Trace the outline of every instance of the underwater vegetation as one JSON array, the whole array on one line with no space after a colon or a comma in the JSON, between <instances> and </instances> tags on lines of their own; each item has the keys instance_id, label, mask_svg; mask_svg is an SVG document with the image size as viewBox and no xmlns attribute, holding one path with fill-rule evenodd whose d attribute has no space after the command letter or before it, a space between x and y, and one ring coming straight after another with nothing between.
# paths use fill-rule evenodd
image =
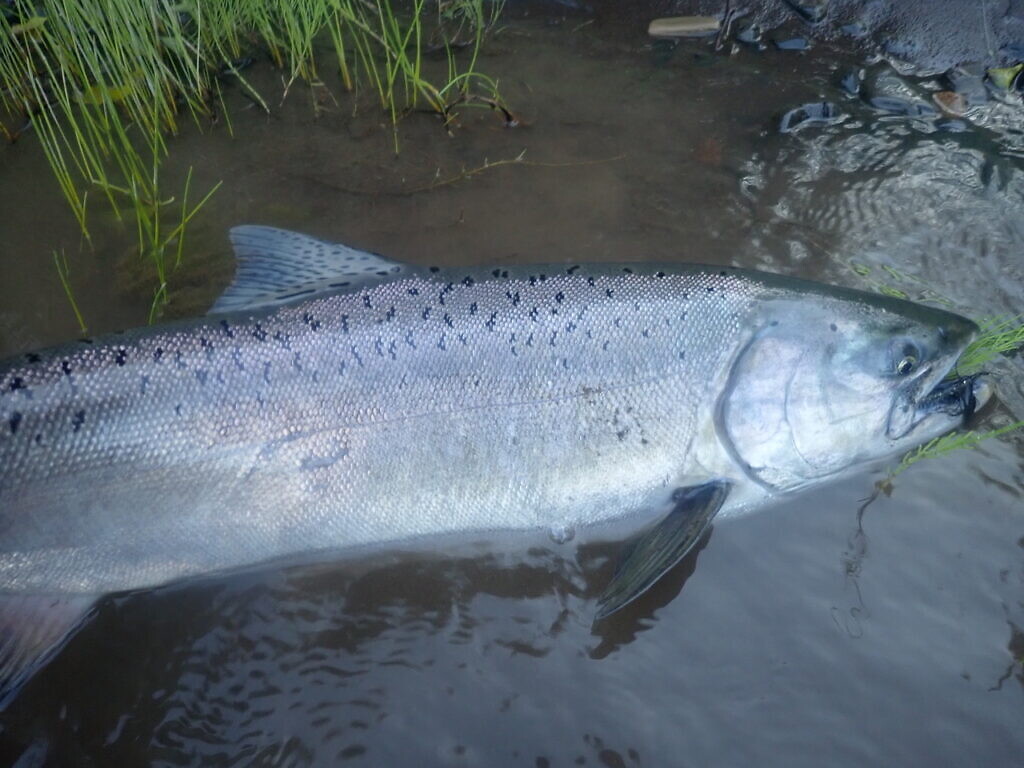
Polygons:
<instances>
[{"instance_id":1,"label":"underwater vegetation","mask_svg":"<svg viewBox=\"0 0 1024 768\"><path fill-rule=\"evenodd\" d=\"M183 119L194 121L200 128L222 119L231 131L222 89L237 86L261 109L269 111L268 100L247 81L242 70L256 58L266 57L283 72L285 94L296 82L323 89L320 73L326 66L336 69L346 90L362 89L375 93L394 127L409 109L426 107L449 127L459 106L482 106L500 111L507 123L515 121L499 98L496 83L476 68L481 44L500 13L501 3L478 0L223 0L114 0L86 4L73 0L0 0L0 130L10 143L30 128L36 135L64 197L88 242L90 203L100 197L118 218L134 224L139 254L150 262L157 278L149 316L152 323L166 303L169 276L180 262L187 225L221 184L197 194L191 188L191 170L182 189L169 192L160 172L168 151L167 137L177 132ZM442 51L448 64L437 77L424 72L423 54ZM83 325L67 280L67 260L54 256L59 274L79 322ZM333 56L317 55L325 47Z\"/></svg>"}]
</instances>

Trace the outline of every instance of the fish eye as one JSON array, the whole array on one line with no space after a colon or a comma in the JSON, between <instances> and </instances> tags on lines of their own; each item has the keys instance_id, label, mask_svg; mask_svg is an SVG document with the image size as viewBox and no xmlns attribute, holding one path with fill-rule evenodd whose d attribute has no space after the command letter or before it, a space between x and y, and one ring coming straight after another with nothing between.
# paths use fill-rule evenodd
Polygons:
<instances>
[{"instance_id":1,"label":"fish eye","mask_svg":"<svg viewBox=\"0 0 1024 768\"><path fill-rule=\"evenodd\" d=\"M897 375L903 377L909 375L917 369L920 360L922 356L920 348L911 340L905 338L899 340L894 344L891 352L893 363L893 369Z\"/></svg>"},{"instance_id":2,"label":"fish eye","mask_svg":"<svg viewBox=\"0 0 1024 768\"><path fill-rule=\"evenodd\" d=\"M896 370L899 375L904 376L908 375L915 369L917 361L916 356L908 355L899 360L896 366Z\"/></svg>"}]
</instances>

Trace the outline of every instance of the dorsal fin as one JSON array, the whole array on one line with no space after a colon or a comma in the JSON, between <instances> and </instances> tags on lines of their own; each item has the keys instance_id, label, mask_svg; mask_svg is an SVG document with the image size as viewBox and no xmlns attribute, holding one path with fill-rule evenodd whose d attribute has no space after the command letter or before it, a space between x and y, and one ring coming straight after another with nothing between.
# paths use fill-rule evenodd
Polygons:
<instances>
[{"instance_id":1,"label":"dorsal fin","mask_svg":"<svg viewBox=\"0 0 1024 768\"><path fill-rule=\"evenodd\" d=\"M328 243L299 233L263 226L245 225L231 228L230 237L237 261L236 273L233 281L210 309L209 314L237 311L284 304L309 297L318 293L342 290L391 279L410 270L407 266L339 244Z\"/></svg>"}]
</instances>

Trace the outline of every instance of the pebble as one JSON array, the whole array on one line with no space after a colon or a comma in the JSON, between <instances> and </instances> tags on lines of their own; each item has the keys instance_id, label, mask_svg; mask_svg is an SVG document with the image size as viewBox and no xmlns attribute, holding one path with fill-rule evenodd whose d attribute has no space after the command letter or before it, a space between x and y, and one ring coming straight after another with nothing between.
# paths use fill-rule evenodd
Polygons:
<instances>
[{"instance_id":1,"label":"pebble","mask_svg":"<svg viewBox=\"0 0 1024 768\"><path fill-rule=\"evenodd\" d=\"M739 27L736 32L735 37L738 41L746 44L760 47L763 36L763 29L757 24L753 22L746 22Z\"/></svg>"},{"instance_id":2,"label":"pebble","mask_svg":"<svg viewBox=\"0 0 1024 768\"><path fill-rule=\"evenodd\" d=\"M779 130L783 133L791 133L797 129L810 125L826 125L836 122L842 116L837 106L829 102L816 102L803 105L788 112L781 118Z\"/></svg>"},{"instance_id":3,"label":"pebble","mask_svg":"<svg viewBox=\"0 0 1024 768\"><path fill-rule=\"evenodd\" d=\"M965 115L969 108L968 100L963 94L952 91L940 91L933 94L932 98L936 105L945 113L957 117Z\"/></svg>"},{"instance_id":4,"label":"pebble","mask_svg":"<svg viewBox=\"0 0 1024 768\"><path fill-rule=\"evenodd\" d=\"M936 109L925 102L914 102L896 97L884 96L878 96L867 100L871 107L896 115L912 117L936 116Z\"/></svg>"},{"instance_id":5,"label":"pebble","mask_svg":"<svg viewBox=\"0 0 1024 768\"><path fill-rule=\"evenodd\" d=\"M844 92L852 96L857 96L860 94L864 73L862 69L860 70L851 70L841 77L840 82L840 86Z\"/></svg>"},{"instance_id":6,"label":"pebble","mask_svg":"<svg viewBox=\"0 0 1024 768\"><path fill-rule=\"evenodd\" d=\"M780 40L774 40L772 41L776 48L780 50L787 50L802 51L809 50L811 46L808 40L799 37L778 41Z\"/></svg>"},{"instance_id":7,"label":"pebble","mask_svg":"<svg viewBox=\"0 0 1024 768\"><path fill-rule=\"evenodd\" d=\"M671 17L656 19L650 22L648 34L653 37L666 38L697 38L715 35L720 30L720 21L714 17L689 16L683 17Z\"/></svg>"}]
</instances>

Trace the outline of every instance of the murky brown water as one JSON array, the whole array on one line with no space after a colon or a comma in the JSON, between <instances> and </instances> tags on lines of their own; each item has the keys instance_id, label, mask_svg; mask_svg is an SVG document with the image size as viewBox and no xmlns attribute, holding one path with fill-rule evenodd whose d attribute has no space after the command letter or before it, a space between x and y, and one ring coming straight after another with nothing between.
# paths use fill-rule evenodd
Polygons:
<instances>
[{"instance_id":1,"label":"murky brown water","mask_svg":"<svg viewBox=\"0 0 1024 768\"><path fill-rule=\"evenodd\" d=\"M717 525L703 545L652 591L596 629L590 625L595 599L610 576L615 546L584 550L527 541L502 553L461 553L438 541L434 558L382 554L354 561L263 571L103 599L95 616L0 715L0 762L34 765L422 765L712 765L1015 764L1024 752L1024 450L1007 439L917 465L859 514L882 468L800 495L773 510ZM177 180L194 164L196 190L226 180L190 232L186 261L174 278L169 317L203 312L232 274L225 233L235 223L260 223L293 228L416 263L680 259L751 266L857 286L884 283L919 297L935 292L972 317L1019 311L1024 304L1024 106L993 101L961 123L933 115L908 118L869 105L879 95L928 105L937 81L907 78L836 43L820 42L808 53L742 48L734 56L712 55L706 43L654 46L629 19L546 13L507 21L483 60L526 125L510 130L485 111L468 111L451 138L427 115L412 115L401 124L399 156L377 110L341 95L313 120L307 91L297 88L268 118L229 93L234 139L220 125L176 137L168 175ZM24 350L78 334L48 254L65 247L83 312L95 332L144 322L153 284L131 255L129 238L95 208L95 251L78 254L78 235L31 139L0 150L5 202L0 211L0 354ZM982 426L1024 417L1024 375L1019 358L997 364L1002 403ZM779 134L779 117L790 108L826 99L844 116L833 124ZM866 67L863 94L846 96L837 84L846 71ZM246 74L266 93L279 93L278 74L259 65Z\"/></svg>"}]
</instances>

